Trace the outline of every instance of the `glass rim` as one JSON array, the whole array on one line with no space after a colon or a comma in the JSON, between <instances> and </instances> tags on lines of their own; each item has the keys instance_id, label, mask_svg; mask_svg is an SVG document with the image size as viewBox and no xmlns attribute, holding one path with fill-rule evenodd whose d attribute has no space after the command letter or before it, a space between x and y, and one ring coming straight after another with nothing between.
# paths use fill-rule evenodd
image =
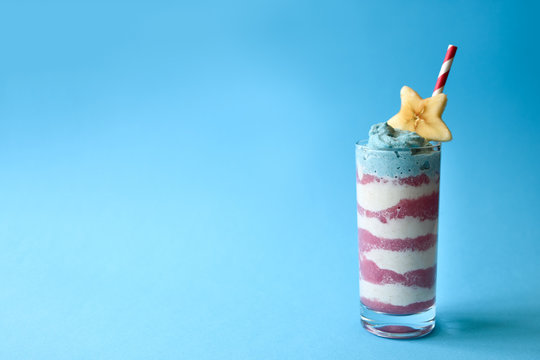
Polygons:
<instances>
[{"instance_id":1,"label":"glass rim","mask_svg":"<svg viewBox=\"0 0 540 360\"><path fill-rule=\"evenodd\" d=\"M429 145L425 146L418 147L396 148L374 149L367 147L368 139L362 139L364 140L360 140L355 143L355 147L371 151L393 152L398 151L424 150L440 150L442 143L440 142L430 142Z\"/></svg>"}]
</instances>

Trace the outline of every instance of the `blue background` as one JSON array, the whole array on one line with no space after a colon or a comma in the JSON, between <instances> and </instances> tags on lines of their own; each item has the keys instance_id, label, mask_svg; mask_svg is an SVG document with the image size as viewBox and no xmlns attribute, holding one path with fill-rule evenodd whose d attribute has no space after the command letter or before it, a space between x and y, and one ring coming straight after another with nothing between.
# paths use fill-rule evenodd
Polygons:
<instances>
[{"instance_id":1,"label":"blue background","mask_svg":"<svg viewBox=\"0 0 540 360\"><path fill-rule=\"evenodd\" d=\"M441 2L429 1L200 1L91 1L83 2L3 1L0 6L0 303L0 359L388 359L397 357L421 359L538 359L540 355L539 186L538 99L538 5L532 2L472 1ZM399 110L399 87L406 84L429 97L449 42L460 47L445 90L450 99L444 117L456 139L444 146L441 192L438 298L438 326L431 336L413 342L379 339L361 329L359 316L354 154L354 141L366 137L370 124L386 120Z\"/></svg>"}]
</instances>

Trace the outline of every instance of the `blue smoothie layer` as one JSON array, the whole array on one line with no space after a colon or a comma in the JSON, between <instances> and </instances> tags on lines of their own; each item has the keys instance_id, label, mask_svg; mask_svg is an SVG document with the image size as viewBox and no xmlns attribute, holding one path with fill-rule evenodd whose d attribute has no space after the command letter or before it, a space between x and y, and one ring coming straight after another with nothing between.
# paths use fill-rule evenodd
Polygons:
<instances>
[{"instance_id":1,"label":"blue smoothie layer","mask_svg":"<svg viewBox=\"0 0 540 360\"><path fill-rule=\"evenodd\" d=\"M366 146L357 146L357 165L361 168L363 173L367 173L372 175L399 178L414 176L425 174L430 177L438 175L440 171L440 147L434 147L425 139L414 132L394 129L385 122L373 125L369 133L369 140Z\"/></svg>"}]
</instances>

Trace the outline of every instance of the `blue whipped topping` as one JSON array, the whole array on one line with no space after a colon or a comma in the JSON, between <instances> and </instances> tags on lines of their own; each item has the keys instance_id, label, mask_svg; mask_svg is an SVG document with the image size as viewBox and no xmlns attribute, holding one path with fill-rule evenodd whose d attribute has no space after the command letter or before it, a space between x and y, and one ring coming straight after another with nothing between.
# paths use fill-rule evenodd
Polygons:
<instances>
[{"instance_id":1,"label":"blue whipped topping","mask_svg":"<svg viewBox=\"0 0 540 360\"><path fill-rule=\"evenodd\" d=\"M371 149L401 149L422 147L429 145L427 140L416 133L411 131L396 129L392 127L385 122L383 122L372 126L369 132L369 139L367 147Z\"/></svg>"},{"instance_id":2,"label":"blue whipped topping","mask_svg":"<svg viewBox=\"0 0 540 360\"><path fill-rule=\"evenodd\" d=\"M430 144L427 140L414 132L395 129L390 126L386 123L374 124L369 133L369 140L366 146L358 145L356 149L357 166L365 173L379 176L383 176L397 178L401 178L423 174L430 176L435 176L439 174L440 168L440 147L436 146L429 149ZM425 146L429 148L417 149Z\"/></svg>"}]
</instances>

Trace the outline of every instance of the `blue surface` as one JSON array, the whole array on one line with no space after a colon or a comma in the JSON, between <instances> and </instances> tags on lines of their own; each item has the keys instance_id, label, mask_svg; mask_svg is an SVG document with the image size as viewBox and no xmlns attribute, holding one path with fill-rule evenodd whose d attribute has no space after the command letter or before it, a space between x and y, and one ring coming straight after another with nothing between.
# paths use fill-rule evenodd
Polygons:
<instances>
[{"instance_id":1,"label":"blue surface","mask_svg":"<svg viewBox=\"0 0 540 360\"><path fill-rule=\"evenodd\" d=\"M538 95L538 5L532 2L490 1L427 2L293 1L265 1L1 2L0 15L2 54L0 58L0 204L0 359L393 359L397 355L417 359L536 359L540 358L540 273L538 263L539 144ZM355 198L354 141L367 136L370 124L383 121L399 111L399 90L405 83L427 97L432 90L448 43L460 46L445 92L450 96L444 117L456 139L443 147L441 197L437 331L425 339L399 342L377 338L360 329L359 316Z\"/></svg>"}]
</instances>

